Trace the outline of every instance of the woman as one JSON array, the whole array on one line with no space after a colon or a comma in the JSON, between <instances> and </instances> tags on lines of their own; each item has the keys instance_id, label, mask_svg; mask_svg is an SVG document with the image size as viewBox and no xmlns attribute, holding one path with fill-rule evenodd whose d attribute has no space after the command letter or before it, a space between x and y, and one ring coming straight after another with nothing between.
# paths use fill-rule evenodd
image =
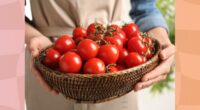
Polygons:
<instances>
[{"instance_id":1,"label":"woman","mask_svg":"<svg viewBox=\"0 0 200 110\"><path fill-rule=\"evenodd\" d=\"M127 8L125 4L126 0L30 0L33 18L33 26L27 23L26 24L26 43L28 47L29 52L26 52L26 64L31 64L31 66L26 66L26 94L27 110L115 110L137 110L137 106L136 102L135 93L133 92L121 97L104 103L96 104L78 104L70 100L66 100L62 95L54 95L50 93L59 94L48 86L48 85L43 79L38 71L32 66L32 59L38 55L40 50L52 44L51 40L52 41L61 35L66 34L71 35L72 29L77 26L81 26L86 27L91 23L95 21L99 21L103 23L118 23L125 20L129 13L124 11L125 8ZM167 27L164 20L160 13L157 9L155 5L155 0L132 0L128 2L130 2L132 7L130 14L131 17L140 28L141 30L153 35L157 39L161 42L163 46L163 50L159 54L161 59L163 60L159 66L152 71L145 75L140 82L133 88L135 92L149 86L157 82L165 79L172 63L173 62L175 49L168 38ZM39 82L42 86L44 87L39 86ZM45 86L46 90L43 89Z\"/></svg>"}]
</instances>

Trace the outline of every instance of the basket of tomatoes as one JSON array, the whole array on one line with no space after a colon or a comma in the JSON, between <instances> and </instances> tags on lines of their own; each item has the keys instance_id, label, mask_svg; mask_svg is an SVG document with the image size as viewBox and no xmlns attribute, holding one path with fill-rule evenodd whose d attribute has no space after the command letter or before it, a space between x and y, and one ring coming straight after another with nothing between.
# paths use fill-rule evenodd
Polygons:
<instances>
[{"instance_id":1,"label":"basket of tomatoes","mask_svg":"<svg viewBox=\"0 0 200 110\"><path fill-rule=\"evenodd\" d=\"M118 25L113 24L105 28L102 23L92 23L85 29L82 27L76 27L73 31L73 37L66 35L61 36L55 41L53 45L41 51L39 56L34 59L35 65L40 72L43 77L50 86L61 93L67 98L72 99L78 102L96 103L101 102L107 101L124 95L133 90L134 85L143 77L143 75L155 68L159 63L159 59L158 54L161 48L160 43L145 33L141 33L139 29L136 24L132 23L126 24L121 27Z\"/></svg>"}]
</instances>

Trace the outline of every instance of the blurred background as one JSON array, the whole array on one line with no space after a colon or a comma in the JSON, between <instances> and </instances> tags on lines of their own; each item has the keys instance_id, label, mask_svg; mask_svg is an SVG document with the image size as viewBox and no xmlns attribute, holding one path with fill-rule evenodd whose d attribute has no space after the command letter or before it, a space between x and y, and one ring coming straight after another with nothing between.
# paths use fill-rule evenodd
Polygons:
<instances>
[{"instance_id":1,"label":"blurred background","mask_svg":"<svg viewBox=\"0 0 200 110\"><path fill-rule=\"evenodd\" d=\"M137 92L138 100L139 110L175 110L175 80L174 82L175 74L175 65L176 64L172 65L171 70L166 80L152 86L139 92ZM159 8L169 27L169 37L172 43L175 44L175 0L157 0L157 7ZM25 15L30 19L32 19L30 7L29 0L26 0L27 4L25 8ZM130 6L130 2L129 0L125 0L127 1L127 4L125 4L127 8L126 10L129 11L131 7ZM130 21L130 17L128 18L127 16L127 21Z\"/></svg>"}]
</instances>

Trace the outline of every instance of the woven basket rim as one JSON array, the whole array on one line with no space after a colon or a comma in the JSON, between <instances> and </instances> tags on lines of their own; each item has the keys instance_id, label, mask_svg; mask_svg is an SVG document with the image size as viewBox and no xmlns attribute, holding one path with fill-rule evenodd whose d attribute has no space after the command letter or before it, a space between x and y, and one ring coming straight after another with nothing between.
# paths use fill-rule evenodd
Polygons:
<instances>
[{"instance_id":1,"label":"woven basket rim","mask_svg":"<svg viewBox=\"0 0 200 110\"><path fill-rule=\"evenodd\" d=\"M37 62L39 61L41 65L39 65L44 67L42 68L45 68L52 72L55 76L56 74L56 77L74 77L72 78L77 77L89 78L102 77L108 77L112 76L113 77L125 74L129 71L134 71L139 69L137 68L140 68L144 66L149 64L155 60L156 60L156 56L158 56L158 55L161 50L161 46L159 41L155 39L153 39L156 43L158 47L156 47L157 49L156 53L154 55L151 59L144 63L140 65L130 68L115 72L110 73L94 74L90 74L74 73L67 73L61 72L57 70L52 70L54 69L49 68L42 63L41 63L39 59L40 59L40 57L41 53L42 53L49 48L53 46L52 45L46 48L41 51L40 52L39 56L37 56L34 60L34 62ZM36 64L38 63L34 63Z\"/></svg>"}]
</instances>

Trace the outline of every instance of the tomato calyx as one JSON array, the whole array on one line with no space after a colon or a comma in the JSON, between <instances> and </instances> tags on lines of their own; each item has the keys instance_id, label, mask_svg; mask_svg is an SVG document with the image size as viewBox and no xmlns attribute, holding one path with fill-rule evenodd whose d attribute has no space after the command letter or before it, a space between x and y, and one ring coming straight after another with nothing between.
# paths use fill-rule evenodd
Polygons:
<instances>
[{"instance_id":1,"label":"tomato calyx","mask_svg":"<svg viewBox=\"0 0 200 110\"><path fill-rule=\"evenodd\" d=\"M100 34L104 34L105 33L105 29L104 29L103 25L101 25L97 23L94 24L95 30L95 31L94 35L97 36Z\"/></svg>"},{"instance_id":2,"label":"tomato calyx","mask_svg":"<svg viewBox=\"0 0 200 110\"><path fill-rule=\"evenodd\" d=\"M107 44L110 44L110 42L108 42L104 39L104 35L100 35L100 39L95 41L97 42L96 43L99 45L105 44L103 45Z\"/></svg>"},{"instance_id":3,"label":"tomato calyx","mask_svg":"<svg viewBox=\"0 0 200 110\"><path fill-rule=\"evenodd\" d=\"M45 53L41 53L41 59L44 59L46 57L46 53L44 52Z\"/></svg>"},{"instance_id":4,"label":"tomato calyx","mask_svg":"<svg viewBox=\"0 0 200 110\"><path fill-rule=\"evenodd\" d=\"M105 35L109 36L114 37L112 32L110 30L108 33L107 31Z\"/></svg>"},{"instance_id":5,"label":"tomato calyx","mask_svg":"<svg viewBox=\"0 0 200 110\"><path fill-rule=\"evenodd\" d=\"M106 67L106 73L110 73L111 72L111 68L109 67L116 67L118 65L116 64L108 64Z\"/></svg>"}]
</instances>

